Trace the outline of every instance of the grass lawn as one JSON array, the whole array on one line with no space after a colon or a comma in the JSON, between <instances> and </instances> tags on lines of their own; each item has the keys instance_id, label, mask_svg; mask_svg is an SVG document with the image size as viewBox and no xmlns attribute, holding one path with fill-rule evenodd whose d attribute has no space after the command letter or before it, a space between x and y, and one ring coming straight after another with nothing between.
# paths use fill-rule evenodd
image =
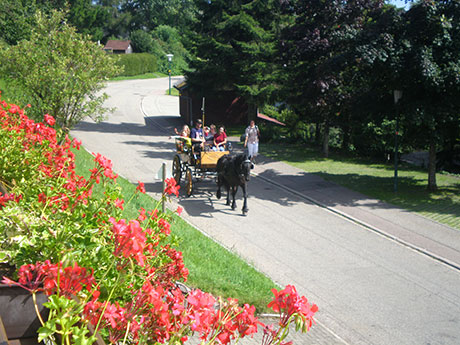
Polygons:
<instances>
[{"instance_id":1,"label":"grass lawn","mask_svg":"<svg viewBox=\"0 0 460 345\"><path fill-rule=\"evenodd\" d=\"M190 273L187 284L218 296L237 298L240 302L255 305L258 313L268 312L267 305L272 298L271 288L280 288L264 275L253 268L240 258L210 239L194 228L177 215L173 215L172 233L179 238L178 248L183 254L185 264ZM139 194L125 206L124 213L125 217L129 219L137 218L139 208L143 206L147 211L155 208L158 202L147 195ZM82 148L78 150L72 150L76 155L77 174L84 176L85 178L89 178L89 169L93 168L93 157ZM117 182L121 188L126 202L130 199L137 187L124 178L118 177ZM99 192L95 189L95 193Z\"/></svg>"},{"instance_id":2,"label":"grass lawn","mask_svg":"<svg viewBox=\"0 0 460 345\"><path fill-rule=\"evenodd\" d=\"M148 73L140 75L130 76L119 76L109 79L112 81L128 80L139 79L148 79L157 78L166 77L169 75L158 72L154 72L156 73Z\"/></svg>"},{"instance_id":3,"label":"grass lawn","mask_svg":"<svg viewBox=\"0 0 460 345\"><path fill-rule=\"evenodd\" d=\"M148 73L140 75L132 76L120 76L109 79L112 81L130 80L139 79L148 79L157 78L168 77L168 74L165 74L158 72L154 73ZM171 87L171 96L179 96L179 91L173 87ZM168 88L165 92L166 95L170 95L169 94Z\"/></svg>"},{"instance_id":4,"label":"grass lawn","mask_svg":"<svg viewBox=\"0 0 460 345\"><path fill-rule=\"evenodd\" d=\"M427 172L405 164L400 164L398 170L398 192L394 194L394 167L392 163L385 164L372 162L368 160L346 157L338 154L332 153L328 159L322 158L318 151L304 146L282 144L284 145L263 143L260 149L262 154L274 159L283 161L305 171L317 174L325 179L372 197L420 214L421 215L460 230L460 177L442 173L437 174L438 191L431 193L427 191Z\"/></svg>"},{"instance_id":5,"label":"grass lawn","mask_svg":"<svg viewBox=\"0 0 460 345\"><path fill-rule=\"evenodd\" d=\"M175 89L177 88L171 87L171 93L170 95L173 96L179 96L179 90ZM165 94L168 95L169 95L169 94L169 90L167 89L166 88Z\"/></svg>"},{"instance_id":6,"label":"grass lawn","mask_svg":"<svg viewBox=\"0 0 460 345\"><path fill-rule=\"evenodd\" d=\"M226 134L229 136L234 136L239 137L243 134L245 133L246 125L242 125L236 126L238 125L232 125L234 126L230 126L226 127Z\"/></svg>"}]
</instances>

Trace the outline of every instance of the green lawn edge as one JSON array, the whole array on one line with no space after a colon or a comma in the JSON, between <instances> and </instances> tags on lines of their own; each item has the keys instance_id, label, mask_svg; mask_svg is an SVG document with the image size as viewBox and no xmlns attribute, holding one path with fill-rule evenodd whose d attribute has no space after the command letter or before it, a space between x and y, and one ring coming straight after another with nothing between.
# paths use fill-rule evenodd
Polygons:
<instances>
[{"instance_id":1,"label":"green lawn edge","mask_svg":"<svg viewBox=\"0 0 460 345\"><path fill-rule=\"evenodd\" d=\"M270 158L287 163L306 172L316 174L327 180L361 193L365 195L391 204L449 226L460 231L460 176L441 173L437 174L438 191L432 192L427 191L427 172L410 165L401 163L398 168L398 192L394 193L394 166L391 161L387 163L377 162L367 159L347 156L340 153L332 152L328 158L323 158L318 150L303 145L271 143L260 143L260 153Z\"/></svg>"},{"instance_id":2,"label":"green lawn edge","mask_svg":"<svg viewBox=\"0 0 460 345\"><path fill-rule=\"evenodd\" d=\"M168 77L168 74L166 74L159 72L154 72L150 73L147 73L139 75L129 76L118 76L108 79L111 81L131 80L140 79L151 79Z\"/></svg>"}]
</instances>

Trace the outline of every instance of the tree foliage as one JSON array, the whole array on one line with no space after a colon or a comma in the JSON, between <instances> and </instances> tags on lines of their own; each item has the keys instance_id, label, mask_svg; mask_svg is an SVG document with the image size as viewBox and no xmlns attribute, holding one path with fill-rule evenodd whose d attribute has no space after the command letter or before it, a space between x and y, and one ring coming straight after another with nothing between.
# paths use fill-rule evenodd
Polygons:
<instances>
[{"instance_id":1,"label":"tree foliage","mask_svg":"<svg viewBox=\"0 0 460 345\"><path fill-rule=\"evenodd\" d=\"M195 8L193 0L127 0L123 2L122 9L123 12L129 13L132 19L130 23L130 30L143 29L150 31L161 25L166 25L174 27L182 31L194 20L195 12Z\"/></svg>"},{"instance_id":2,"label":"tree foliage","mask_svg":"<svg viewBox=\"0 0 460 345\"><path fill-rule=\"evenodd\" d=\"M152 31L153 43L153 48L152 53L157 56L158 66L158 72L167 73L170 68L173 75L181 74L185 70L187 69L190 58L190 54L184 46L182 40L179 30L173 27L165 25L160 25ZM172 63L168 62L166 54L173 54Z\"/></svg>"},{"instance_id":3,"label":"tree foliage","mask_svg":"<svg viewBox=\"0 0 460 345\"><path fill-rule=\"evenodd\" d=\"M152 52L153 48L154 50L153 44L154 44L152 36L148 33L143 30L137 30L133 32L132 32L130 36L131 43L132 43L134 51L138 53L147 53Z\"/></svg>"},{"instance_id":4,"label":"tree foliage","mask_svg":"<svg viewBox=\"0 0 460 345\"><path fill-rule=\"evenodd\" d=\"M32 32L30 40L22 41L17 45L2 50L0 55L2 75L6 77L11 84L18 85L23 92L23 102L32 104L37 110L33 115L42 120L43 114L47 113L55 117L59 125L65 129L69 129L84 117L89 116L96 120L101 120L107 109L101 106L108 95L98 93L104 85L104 81L115 74L117 70L111 58L96 44L90 41L88 37L77 33L73 27L65 23L65 12L52 11L50 17L38 12L35 19L37 24Z\"/></svg>"},{"instance_id":5,"label":"tree foliage","mask_svg":"<svg viewBox=\"0 0 460 345\"><path fill-rule=\"evenodd\" d=\"M460 141L459 107L460 43L459 0L410 0L410 10L397 9L383 0L215 0L211 1L201 0L2 0L0 4L0 40L11 45L29 38L35 25L34 12L50 13L54 9L67 9L66 21L76 27L77 32L91 35L93 41L105 42L108 38L131 39L136 50L155 54L159 71L166 73L171 68L173 74L185 73L189 86L200 95L218 97L221 93L229 91L244 98L250 106L250 116L254 116L256 107L278 104L278 116L291 126L289 135L304 139L322 137L323 154L328 155L329 127L339 134L341 148L363 155L383 156L393 151L396 117L400 121L399 136L402 150L431 149L429 187L435 189L436 151L457 146ZM403 96L397 117L393 96L395 89L403 90ZM165 57L170 53L175 55L170 65ZM52 55L48 50L44 56Z\"/></svg>"},{"instance_id":6,"label":"tree foliage","mask_svg":"<svg viewBox=\"0 0 460 345\"><path fill-rule=\"evenodd\" d=\"M430 154L428 186L431 190L436 189L436 152L460 136L460 10L460 2L446 0L437 2L425 0L412 6L410 10L406 12L404 17L406 24L403 36L403 42L405 46L401 61L402 65L400 82L404 95L403 102L407 132L429 149Z\"/></svg>"},{"instance_id":7,"label":"tree foliage","mask_svg":"<svg viewBox=\"0 0 460 345\"><path fill-rule=\"evenodd\" d=\"M379 114L381 119L390 119L395 118L396 109L392 106L391 92L397 89L403 91L399 115L402 132L401 141L408 149L429 149L430 154L428 180L428 188L432 190L436 189L436 152L448 146L452 146L460 137L460 77L460 1L436 1L423 0L413 4L408 11L397 11L389 8L375 22L368 26L365 34L361 38L359 50L361 60L360 69L366 72L374 96L370 97L373 103L372 111L377 113L383 106L388 108L387 114Z\"/></svg>"},{"instance_id":8,"label":"tree foliage","mask_svg":"<svg viewBox=\"0 0 460 345\"><path fill-rule=\"evenodd\" d=\"M33 27L35 25L33 15L37 9L36 5L33 1L23 0L2 0L0 3L0 38L10 45L14 45L20 40L29 38Z\"/></svg>"},{"instance_id":9,"label":"tree foliage","mask_svg":"<svg viewBox=\"0 0 460 345\"><path fill-rule=\"evenodd\" d=\"M330 125L350 125L351 116L357 114L354 105L359 94L361 82L355 52L356 38L363 30L364 26L383 5L383 1L377 0L343 1L344 0L322 1L292 0L284 2L283 11L294 19L282 30L280 50L285 73L282 74L286 99L300 115L302 121L319 123L323 124L323 155L328 156L329 131Z\"/></svg>"},{"instance_id":10,"label":"tree foliage","mask_svg":"<svg viewBox=\"0 0 460 345\"><path fill-rule=\"evenodd\" d=\"M262 105L271 95L274 90L273 77L275 56L274 52L275 36L279 16L278 3L274 1L263 1L259 0L245 1L229 1L219 0L210 2L198 1L197 5L199 14L192 33L189 38L189 47L193 58L190 64L190 70L186 75L191 87L203 94L215 94L219 91L235 91L244 97L253 106Z\"/></svg>"}]
</instances>

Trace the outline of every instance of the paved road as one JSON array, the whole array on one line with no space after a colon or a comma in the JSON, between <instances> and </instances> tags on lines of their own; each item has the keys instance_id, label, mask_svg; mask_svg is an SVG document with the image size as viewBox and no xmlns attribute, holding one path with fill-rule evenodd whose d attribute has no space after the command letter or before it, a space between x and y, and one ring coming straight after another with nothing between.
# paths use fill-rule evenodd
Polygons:
<instances>
[{"instance_id":1,"label":"paved road","mask_svg":"<svg viewBox=\"0 0 460 345\"><path fill-rule=\"evenodd\" d=\"M293 193L268 179L275 171L279 182L280 173L291 168L278 164L275 170L269 169L274 162L263 161L255 168L260 177L252 177L249 187L249 214L245 217L241 215L242 202L240 197L237 210L233 211L226 206L224 200L215 199L215 184L209 180L196 183L196 191L191 198L180 197L179 203L185 208L185 219L226 247L237 253L281 285L295 284L299 291L319 306L317 331L312 334L316 344L460 344L460 271L420 252L377 233L307 199L309 192L321 195L321 189L335 191L329 184L307 174L300 180L291 174L286 176L290 188L299 192ZM155 179L155 172L159 170L162 162L167 161L170 168L175 145L169 137L173 132L173 128L181 125L177 98L163 95L168 86L168 78L117 82L108 84L107 91L111 96L107 105L118 108L107 121L97 124L88 121L82 123L72 132L90 152L98 152L112 159L115 170L133 182L144 181L148 192L154 194L161 191L161 183ZM445 234L455 255L460 245L460 238L457 232L417 217L417 227L429 234L431 229ZM413 221L402 212L393 212L403 225ZM370 208L380 213L379 204L372 204ZM354 207L345 207L344 212L353 212ZM315 182L308 188L305 179ZM396 227L399 220L392 220ZM307 344L301 339L298 344Z\"/></svg>"}]
</instances>

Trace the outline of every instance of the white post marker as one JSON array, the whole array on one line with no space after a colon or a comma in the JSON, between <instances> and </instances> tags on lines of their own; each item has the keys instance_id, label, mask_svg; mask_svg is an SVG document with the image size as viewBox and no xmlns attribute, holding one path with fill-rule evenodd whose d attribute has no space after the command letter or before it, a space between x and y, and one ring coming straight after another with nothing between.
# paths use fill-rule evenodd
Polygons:
<instances>
[{"instance_id":1,"label":"white post marker","mask_svg":"<svg viewBox=\"0 0 460 345\"><path fill-rule=\"evenodd\" d=\"M172 177L172 173L166 169L166 162L163 162L161 167L157 173L156 175L156 179L158 180L162 180L162 194L163 194L166 187L166 181L165 183L166 178L168 178ZM164 214L165 210L165 200L162 200L162 211Z\"/></svg>"}]
</instances>

